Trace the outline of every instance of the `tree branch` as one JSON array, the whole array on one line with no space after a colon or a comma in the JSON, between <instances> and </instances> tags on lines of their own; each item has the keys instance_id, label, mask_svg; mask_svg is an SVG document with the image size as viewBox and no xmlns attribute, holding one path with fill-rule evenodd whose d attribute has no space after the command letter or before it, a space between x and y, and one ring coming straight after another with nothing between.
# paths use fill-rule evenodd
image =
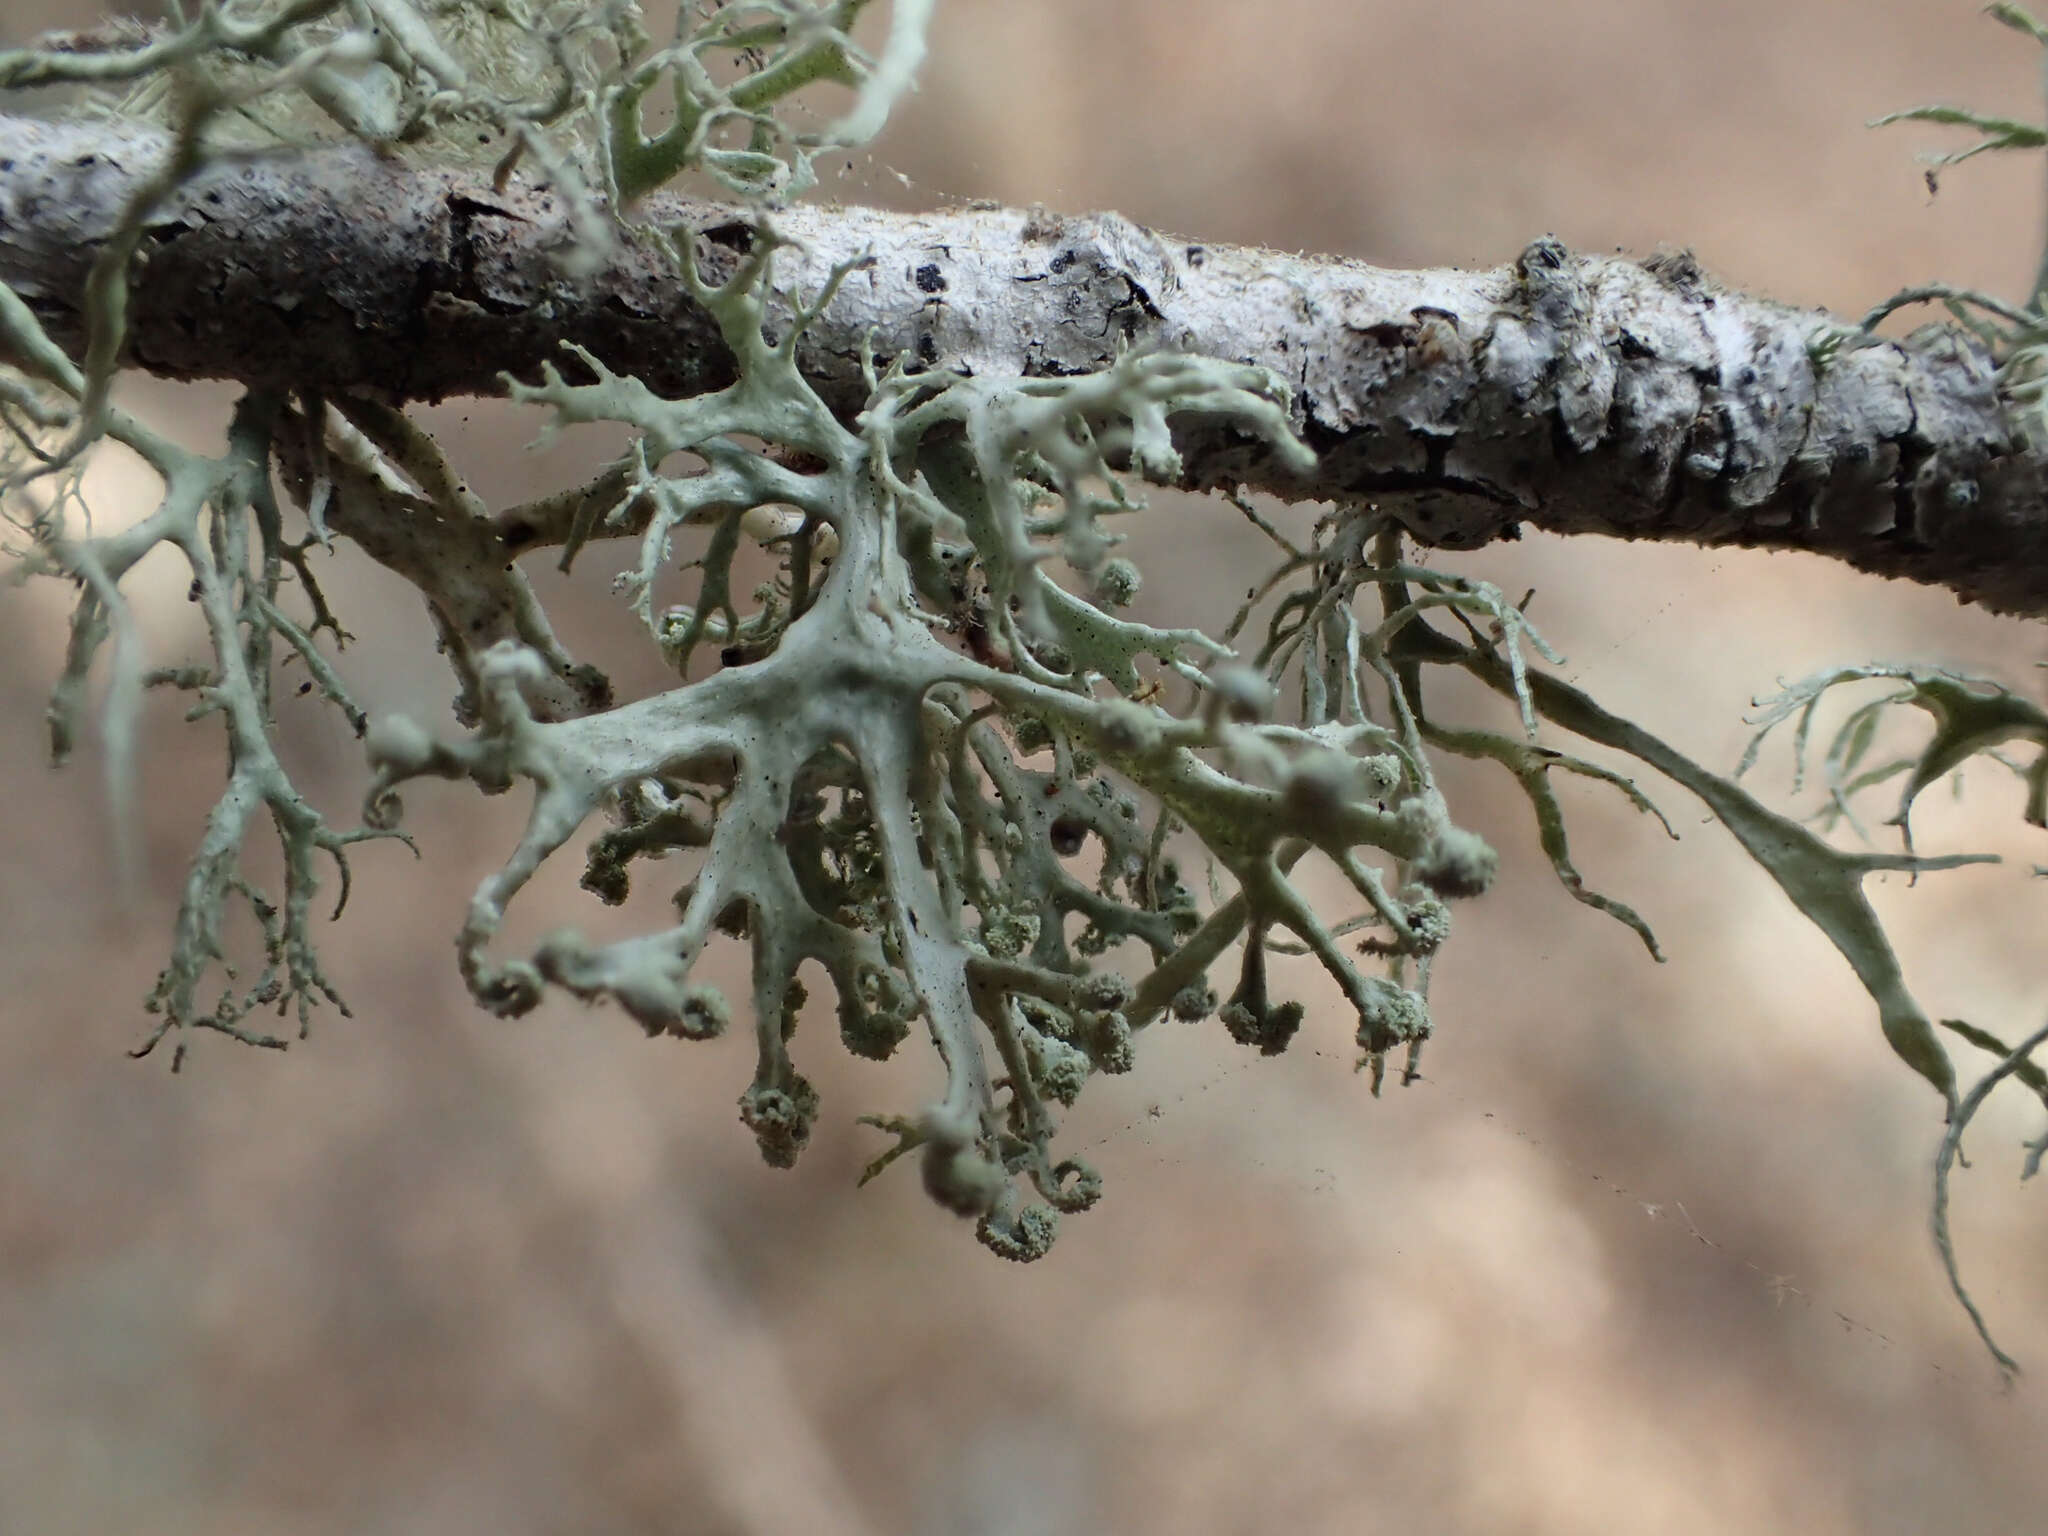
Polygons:
<instances>
[{"instance_id":1,"label":"tree branch","mask_svg":"<svg viewBox=\"0 0 2048 1536\"><path fill-rule=\"evenodd\" d=\"M1542 239L1508 269L1389 272L1349 260L1183 242L1106 213L1079 217L976 205L925 215L801 206L776 215L796 249L781 257L777 285L792 306L818 292L833 265L869 252L873 262L843 285L799 353L804 370L843 414L861 407L860 349L985 376L1058 375L1100 368L1123 346L1203 353L1270 366L1294 385L1296 426L1320 458L1306 476L1285 469L1266 444L1221 423L1175 424L1189 486L1249 485L1291 499L1377 499L1425 543L1462 548L1514 536L1523 522L1549 531L1812 550L1869 572L1936 583L1992 610L2048 615L2048 455L2026 447L1997 391L1995 361L1978 339L1946 325L1864 344L1829 316L1718 288L1684 255L1635 261L1577 255ZM571 341L665 394L701 391L730 381L732 356L652 240L624 244L589 278L565 276L553 259L572 239L562 202L544 189L418 169L348 146L209 166L150 217L134 271L124 361L156 374L409 401L501 392L501 372L530 380ZM163 137L113 124L51 124L0 115L0 274L74 357L86 353L85 281L95 255L168 149ZM641 211L656 224L693 229L707 277L728 274L753 236L738 212L708 203L650 198Z\"/></svg>"}]
</instances>

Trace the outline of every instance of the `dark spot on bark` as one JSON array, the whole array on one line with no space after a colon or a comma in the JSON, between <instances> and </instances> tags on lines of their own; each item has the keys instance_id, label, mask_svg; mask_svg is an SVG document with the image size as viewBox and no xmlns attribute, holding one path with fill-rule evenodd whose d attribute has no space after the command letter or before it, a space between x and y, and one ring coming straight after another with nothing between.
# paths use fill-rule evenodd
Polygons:
<instances>
[{"instance_id":1,"label":"dark spot on bark","mask_svg":"<svg viewBox=\"0 0 2048 1536\"><path fill-rule=\"evenodd\" d=\"M1199 268L1205 265L1207 254L1205 247L1198 245L1188 245L1185 253L1188 264L1192 267Z\"/></svg>"},{"instance_id":2,"label":"dark spot on bark","mask_svg":"<svg viewBox=\"0 0 2048 1536\"><path fill-rule=\"evenodd\" d=\"M927 263L917 269L914 278L916 285L921 292L931 294L944 291L948 286L939 266L935 263Z\"/></svg>"},{"instance_id":3,"label":"dark spot on bark","mask_svg":"<svg viewBox=\"0 0 2048 1536\"><path fill-rule=\"evenodd\" d=\"M1533 271L1561 271L1570 261L1570 252L1555 236L1547 235L1533 242L1522 252L1517 264L1525 279Z\"/></svg>"},{"instance_id":4,"label":"dark spot on bark","mask_svg":"<svg viewBox=\"0 0 2048 1536\"><path fill-rule=\"evenodd\" d=\"M1353 329L1368 340L1390 349L1403 347L1413 339L1414 331L1412 326L1400 322L1384 321Z\"/></svg>"},{"instance_id":5,"label":"dark spot on bark","mask_svg":"<svg viewBox=\"0 0 2048 1536\"><path fill-rule=\"evenodd\" d=\"M927 332L919 336L917 344L917 355L920 361L927 366L935 365L938 361L939 353L935 339L931 333Z\"/></svg>"},{"instance_id":6,"label":"dark spot on bark","mask_svg":"<svg viewBox=\"0 0 2048 1536\"><path fill-rule=\"evenodd\" d=\"M1079 258L1078 253L1072 250L1066 250L1055 256L1049 264L1049 271L1055 275L1062 273L1074 264Z\"/></svg>"},{"instance_id":7,"label":"dark spot on bark","mask_svg":"<svg viewBox=\"0 0 2048 1536\"><path fill-rule=\"evenodd\" d=\"M708 227L700 233L700 238L709 243L742 255L751 250L754 236L753 226L741 221L729 221Z\"/></svg>"}]
</instances>

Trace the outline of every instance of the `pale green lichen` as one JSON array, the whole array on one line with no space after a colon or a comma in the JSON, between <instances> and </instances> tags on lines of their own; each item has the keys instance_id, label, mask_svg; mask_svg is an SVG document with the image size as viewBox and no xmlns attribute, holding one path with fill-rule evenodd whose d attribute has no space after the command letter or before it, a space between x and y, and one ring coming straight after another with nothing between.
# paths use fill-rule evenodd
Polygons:
<instances>
[{"instance_id":1,"label":"pale green lichen","mask_svg":"<svg viewBox=\"0 0 2048 1536\"><path fill-rule=\"evenodd\" d=\"M1876 326L1904 306L1939 302L1953 319L1990 348L1998 363L1997 380L2019 434L2037 449L2048 443L2048 244L2044 244L2027 302L2018 305L1980 290L1939 283L1909 287L1871 310L1858 328L1815 338L1808 348L1818 370L1830 363L1843 345L1877 345ZM1986 152L2035 152L2048 145L2048 127L1966 107L1930 105L1890 113L1873 120L1872 127L1916 121L1975 130L1982 136L1963 149L1925 156L1929 193L1937 190L1941 171ZM2048 27L2021 6L2002 1L1986 6L1986 14L2016 33L2048 49ZM2044 65L2043 82L2048 87L2048 65Z\"/></svg>"},{"instance_id":2,"label":"pale green lichen","mask_svg":"<svg viewBox=\"0 0 2048 1536\"><path fill-rule=\"evenodd\" d=\"M1163 352L1128 352L1081 378L970 378L928 358L867 357L865 410L835 417L798 368L797 345L856 262L789 313L775 296L779 203L810 185L816 154L872 136L921 54L929 3L901 0L875 56L852 37L868 0L686 5L673 41L654 49L631 0L259 0L0 57L0 83L118 86L173 131L173 149L93 269L86 356L66 358L16 294L0 286L0 478L24 570L77 585L71 647L49 711L58 756L77 740L95 658L112 643L103 737L117 809L137 795L136 704L144 685L179 687L226 727L231 775L189 875L148 1043L203 1027L271 1045L246 1019L336 998L310 944L318 858L401 825L400 785L427 776L534 794L524 836L470 901L457 952L468 989L494 1015L525 1014L550 991L617 1005L651 1037L713 1038L735 1014L695 968L716 937L748 944L757 1066L738 1109L771 1164L796 1160L821 1108L788 1049L806 1001L799 968L823 968L848 1050L885 1060L922 1027L944 1079L918 1113L865 1117L894 1139L868 1175L916 1150L926 1190L1006 1258L1035 1259L1102 1188L1092 1168L1054 1152L1061 1119L1094 1074L1128 1072L1153 1021L1218 1016L1233 1039L1273 1054L1305 1027L1303 1002L1272 996L1271 955L1310 955L1346 997L1375 1090L1394 1051L1411 1078L1432 1027L1427 990L1460 901L1493 883L1496 853L1452 816L1433 766L1441 754L1497 762L1517 781L1563 889L1658 945L1632 908L1588 889L1572 861L1551 773L1590 776L1655 815L1631 778L1541 741L1546 724L1638 759L1697 795L1845 957L1874 998L1884 1036L1951 1106L1939 1196L1961 1127L1999 1077L2042 1089L2028 1052L1957 1020L1949 1028L2002 1061L1966 1094L1860 890L1873 871L1943 869L1968 860L1838 850L1531 663L1558 657L1499 587L1410 563L1392 520L1368 504L1335 507L1300 547L1237 497L1282 556L1220 636L1124 617L1142 578L1109 529L1137 504L1133 480L1176 480L1175 417L1228 423L1306 467L1288 389L1261 368ZM593 540L637 540L619 590L677 685L625 703L562 646L480 502L415 422L370 399L248 394L217 458L178 448L110 403L131 256L153 209L210 160L336 137L424 159L544 173L572 210L571 268L596 262L646 191L701 180L745 205L739 259L714 283L690 230L643 230L716 325L737 366L727 388L675 400L575 349L506 392L562 426L609 422L633 436L625 455L527 512L555 528L565 570ZM1823 694L1874 677L1901 685L1848 717L1826 757L1829 815L1902 773L1901 831L1916 794L1970 757L2022 742L2048 748L2048 715L2003 690L1926 669L1861 667L1814 679L1767 708L1763 729L1796 715L1801 746ZM310 563L337 538L353 541L424 594L456 677L456 735L399 717L366 722L320 639L343 640ZM275 756L271 689L289 659L363 737L373 774L361 831L333 831L293 788ZM673 860L674 924L606 944L560 929L523 956L498 952L506 912L544 862L583 837L584 887L614 905ZM186 558L213 651L201 664L147 669L121 583L160 544ZM158 509L117 532L94 531L79 499L81 452L102 437L131 447L165 483ZM1505 730L1439 720L1428 684L1440 667L1470 672L1509 701ZM210 999L224 911L240 899L260 924L264 970ZM271 816L285 856L285 898L273 903L241 873L242 842L259 810ZM1898 702L1929 714L1936 734L1917 755L1866 768L1881 714ZM1292 877L1312 853L1343 879L1358 910L1326 922ZM852 90L852 107L817 129L783 110L817 84ZM1545 304L1580 302L1533 257L1522 278ZM1604 359L1588 351L1573 388L1597 406ZM287 533L271 471L304 506L304 533ZM1236 985L1220 1003L1209 971L1238 945ZM2040 822L2047 749L2021 771ZM2021 389L2030 339L2013 330L2007 387ZM1212 870L1208 909L1181 869L1193 857ZM650 136L642 109L658 95L672 116ZM1850 341L1816 336L1816 368ZM1975 306L2019 328L2034 312Z\"/></svg>"}]
</instances>

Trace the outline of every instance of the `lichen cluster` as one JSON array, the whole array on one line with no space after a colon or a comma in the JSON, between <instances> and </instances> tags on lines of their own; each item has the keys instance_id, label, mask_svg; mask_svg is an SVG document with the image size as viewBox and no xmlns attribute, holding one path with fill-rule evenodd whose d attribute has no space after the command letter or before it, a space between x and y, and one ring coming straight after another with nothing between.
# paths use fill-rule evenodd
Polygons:
<instances>
[{"instance_id":1,"label":"lichen cluster","mask_svg":"<svg viewBox=\"0 0 2048 1536\"><path fill-rule=\"evenodd\" d=\"M458 937L462 977L485 1010L522 1015L553 990L619 1007L651 1036L708 1039L736 1016L696 966L719 935L749 946L757 1068L738 1105L770 1163L796 1160L821 1106L790 1054L811 963L829 978L845 1047L876 1060L923 1034L943 1065L943 1084L919 1111L871 1117L893 1139L873 1169L915 1150L928 1191L1006 1257L1036 1258L1102 1183L1057 1145L1061 1118L1094 1074L1127 1072L1151 1023L1217 1017L1234 1039L1270 1054L1288 1046L1304 1008L1272 991L1273 953L1312 955L1347 999L1375 1090L1391 1057L1413 1074L1454 904L1489 888L1496 855L1452 816L1435 767L1447 756L1497 762L1524 792L1563 890L1658 943L1633 909L1588 889L1571 860L1552 773L1589 775L1653 811L1630 778L1543 742L1545 722L1650 765L1698 796L1858 971L1894 1049L1946 1096L1955 1136L1992 1081L2040 1074L1988 1032L1952 1026L2004 1060L1966 1095L1860 889L1872 871L1941 869L1967 860L1838 850L1531 663L1555 655L1499 588L1411 562L1393 513L1363 502L1331 508L1298 545L1244 504L1275 545L1274 569L1222 630L1158 629L1126 615L1142 579L1116 534L1142 483L1179 480L1175 420L1220 424L1308 464L1289 390L1265 370L1183 354L1128 352L1084 377L972 378L927 355L865 357L866 408L835 416L798 368L798 341L858 262L809 295L778 288L779 207L811 183L813 157L872 135L919 58L928 5L899 0L877 56L853 41L865 0L688 6L673 42L654 49L630 0L251 0L0 56L0 84L129 88L125 111L160 113L175 146L96 265L88 355L65 357L18 296L0 285L0 480L22 570L77 586L70 653L49 712L58 756L77 740L96 657L113 647L103 721L115 804L132 805L139 693L177 687L226 729L230 780L201 837L143 1048L205 1028L276 1047L250 1020L339 1000L311 944L321 865L363 839L402 836L401 785L424 776L533 793L525 835L474 895ZM580 486L494 514L416 423L388 403L303 389L244 396L219 456L184 449L110 403L130 258L153 209L201 165L333 137L544 175L576 211L561 278L573 283L623 234L656 242L733 357L729 386L677 400L572 349L506 391L561 424L623 424L632 444ZM2019 743L2048 749L2048 717L2007 692L1925 671L1857 669L1802 684L1762 718L1807 720L1832 685L1883 676L1904 687L1851 716L1828 759L1831 812L1901 771L1911 798L1972 756ZM329 649L345 639L308 558L341 537L420 589L455 673L455 727L362 716ZM620 595L677 679L668 690L628 701L560 644L502 538L571 563L594 541L636 541ZM336 830L294 789L276 757L272 694L287 660L363 735L373 776L360 829ZM496 943L508 908L544 861L575 845L599 901L669 872L674 924L607 944L564 930L509 956ZM196 664L148 667L121 586L138 560L167 544L188 563L212 652ZM160 505L115 531L96 531L78 488L86 448L104 438L128 446L164 481ZM642 224L635 199L677 178L707 180L742 211L719 235ZM1442 720L1428 706L1433 668L1473 675L1509 702L1499 729ZM1932 714L1934 742L1881 772L1862 765L1892 704ZM237 901L258 916L266 960L251 982L226 969L220 925ZM240 859L259 812L269 816L286 857L282 899L256 889ZM1357 911L1332 921L1311 910L1293 875L1311 857L1343 878ZM843 117L800 129L786 99L822 82L855 93ZM2025 768L2039 822L2048 753ZM642 113L658 97L669 119L650 135Z\"/></svg>"}]
</instances>

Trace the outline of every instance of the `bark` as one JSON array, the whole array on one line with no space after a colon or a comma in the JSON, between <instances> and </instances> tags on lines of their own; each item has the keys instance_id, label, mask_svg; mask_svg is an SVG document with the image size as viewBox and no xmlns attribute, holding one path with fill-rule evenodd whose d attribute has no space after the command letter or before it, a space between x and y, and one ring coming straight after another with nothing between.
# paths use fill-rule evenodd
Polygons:
<instances>
[{"instance_id":1,"label":"bark","mask_svg":"<svg viewBox=\"0 0 2048 1536\"><path fill-rule=\"evenodd\" d=\"M777 285L792 301L814 294L832 263L871 256L809 333L803 367L835 410L861 406L860 350L984 376L1054 375L1097 368L1126 345L1198 352L1272 367L1296 389L1296 425L1320 457L1313 474L1294 476L1258 444L1212 422L1177 424L1189 486L1241 485L1295 500L1370 498L1395 509L1421 541L1462 549L1540 529L1817 551L1869 572L1934 583L1996 611L2048 615L2048 456L2025 445L1997 388L1994 360L1975 338L1945 325L1818 359L1811 344L1838 321L1717 286L1683 254L1636 262L1537 242L1505 269L1392 272L1344 259L1192 243L1105 213L1074 217L980 205L918 215L816 205L777 215L800 248L781 257ZM730 378L730 356L651 243L624 241L593 275L567 276L557 258L570 241L563 203L544 188L421 169L346 146L212 167L149 215L134 274L124 360L154 374L367 394L394 403L501 391L501 373L529 379L570 340L668 394L714 388ZM0 116L0 273L69 352L84 353L84 283L95 254L166 150L162 137L113 124L56 125ZM651 198L639 211L652 222L693 229L707 274L728 272L752 236L738 212L709 203Z\"/></svg>"}]
</instances>

